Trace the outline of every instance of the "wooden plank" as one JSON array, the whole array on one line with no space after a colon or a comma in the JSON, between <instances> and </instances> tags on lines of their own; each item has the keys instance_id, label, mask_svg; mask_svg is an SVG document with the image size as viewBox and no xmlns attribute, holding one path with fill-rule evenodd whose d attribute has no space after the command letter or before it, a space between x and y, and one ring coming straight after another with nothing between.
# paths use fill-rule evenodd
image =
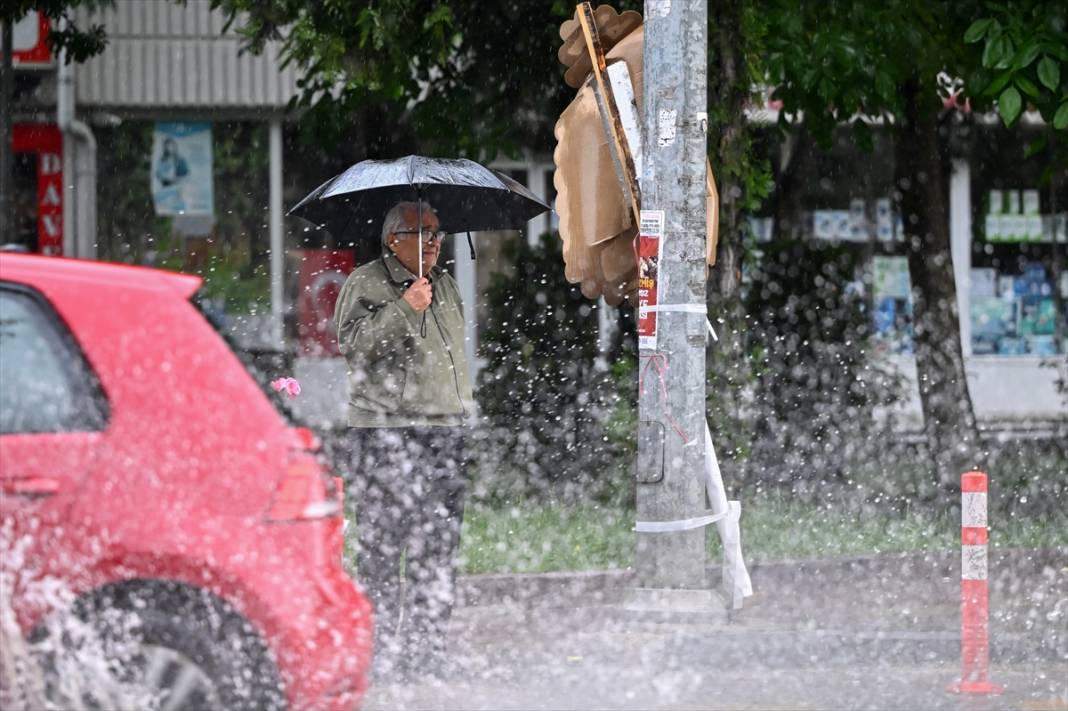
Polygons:
<instances>
[{"instance_id":1,"label":"wooden plank","mask_svg":"<svg viewBox=\"0 0 1068 711\"><path fill-rule=\"evenodd\" d=\"M593 14L593 10L590 2L583 2L576 7L577 12L593 67L593 72L607 113L606 122L610 129L611 136L618 160L623 167L624 179L629 190L633 224L639 225L641 192L633 160L626 138L613 92L607 78L607 66Z\"/></svg>"}]
</instances>

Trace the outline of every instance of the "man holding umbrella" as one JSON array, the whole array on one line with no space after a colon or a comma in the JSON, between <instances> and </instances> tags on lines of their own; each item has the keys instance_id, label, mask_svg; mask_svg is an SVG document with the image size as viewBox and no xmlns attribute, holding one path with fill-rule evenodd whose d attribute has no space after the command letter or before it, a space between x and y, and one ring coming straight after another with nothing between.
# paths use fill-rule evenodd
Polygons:
<instances>
[{"instance_id":1,"label":"man holding umbrella","mask_svg":"<svg viewBox=\"0 0 1068 711\"><path fill-rule=\"evenodd\" d=\"M513 178L468 160L408 156L394 159L361 161L318 187L289 211L330 231L338 241L381 239L384 254L353 271L343 287L335 309L339 346L347 361L349 377L349 415L354 491L346 499L356 503L359 541L358 576L376 608L378 672L398 678L419 674L439 675L444 658L445 635L453 601L454 561L463 511L465 423L474 412L464 345L464 319L458 285L438 264L444 234L467 232L469 245L471 231L518 229L550 207Z\"/></svg>"},{"instance_id":2,"label":"man holding umbrella","mask_svg":"<svg viewBox=\"0 0 1068 711\"><path fill-rule=\"evenodd\" d=\"M355 490L348 499L356 503L359 545L358 577L376 608L376 666L381 675L402 680L411 675L438 675L444 660L446 632L453 600L454 560L463 513L465 420L471 410L472 392L464 349L464 320L459 289L454 279L437 265L444 236L435 210L425 202L400 202L387 211L381 231L383 255L351 272L339 295L335 313L339 345L349 367L349 421Z\"/></svg>"}]
</instances>

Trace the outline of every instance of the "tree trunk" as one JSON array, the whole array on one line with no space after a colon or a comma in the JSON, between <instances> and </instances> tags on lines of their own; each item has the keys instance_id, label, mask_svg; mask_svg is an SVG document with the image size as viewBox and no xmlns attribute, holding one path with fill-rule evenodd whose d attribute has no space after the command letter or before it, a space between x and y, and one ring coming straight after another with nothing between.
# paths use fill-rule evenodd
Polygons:
<instances>
[{"instance_id":1,"label":"tree trunk","mask_svg":"<svg viewBox=\"0 0 1068 711\"><path fill-rule=\"evenodd\" d=\"M0 243L7 241L15 242L14 197L14 176L12 115L13 93L13 22L3 21L0 25Z\"/></svg>"},{"instance_id":2,"label":"tree trunk","mask_svg":"<svg viewBox=\"0 0 1068 711\"><path fill-rule=\"evenodd\" d=\"M709 98L711 167L716 180L720 199L720 227L716 265L711 274L713 288L710 294L712 301L737 302L740 279L743 193L744 185L739 179L749 143L746 134L748 127L744 112L745 105L750 93L745 61L742 26L742 5L740 0L722 0L712 4L709 16L715 20L710 39L708 91Z\"/></svg>"},{"instance_id":3,"label":"tree trunk","mask_svg":"<svg viewBox=\"0 0 1068 711\"><path fill-rule=\"evenodd\" d=\"M738 451L747 449L753 432L740 424L743 394L751 378L745 350L746 316L740 293L744 233L748 226L742 210L746 198L743 172L748 169L750 148L749 129L744 110L751 93L745 55L745 37L742 27L742 0L719 0L710 4L708 96L710 165L717 184L720 201L719 235L715 266L710 270L707 294L708 315L720 340L711 342L706 356L708 392L707 412L721 463L726 464L738 458Z\"/></svg>"},{"instance_id":4,"label":"tree trunk","mask_svg":"<svg viewBox=\"0 0 1068 711\"><path fill-rule=\"evenodd\" d=\"M804 218L805 211L802 169L816 145L802 123L795 128L792 134L785 136L783 146L780 150L778 176L772 200L775 238L779 240L795 240L804 236L806 230Z\"/></svg>"},{"instance_id":5,"label":"tree trunk","mask_svg":"<svg viewBox=\"0 0 1068 711\"><path fill-rule=\"evenodd\" d=\"M960 335L958 307L951 254L946 193L946 178L937 128L939 103L936 94L915 78L902 86L903 120L896 132L895 195L903 218L906 248L912 285L914 335L913 340L928 453L939 483L944 487L955 487L961 473L985 465L965 372Z\"/></svg>"}]
</instances>

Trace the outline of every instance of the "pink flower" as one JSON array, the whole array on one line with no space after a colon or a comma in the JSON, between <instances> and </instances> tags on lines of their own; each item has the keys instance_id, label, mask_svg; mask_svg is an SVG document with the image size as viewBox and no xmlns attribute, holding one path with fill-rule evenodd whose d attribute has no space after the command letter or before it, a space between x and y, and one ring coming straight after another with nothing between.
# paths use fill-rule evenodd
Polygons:
<instances>
[{"instance_id":1,"label":"pink flower","mask_svg":"<svg viewBox=\"0 0 1068 711\"><path fill-rule=\"evenodd\" d=\"M291 399L300 394L301 390L300 384L295 378L287 377L283 377L269 383L274 390L280 392L285 391Z\"/></svg>"}]
</instances>

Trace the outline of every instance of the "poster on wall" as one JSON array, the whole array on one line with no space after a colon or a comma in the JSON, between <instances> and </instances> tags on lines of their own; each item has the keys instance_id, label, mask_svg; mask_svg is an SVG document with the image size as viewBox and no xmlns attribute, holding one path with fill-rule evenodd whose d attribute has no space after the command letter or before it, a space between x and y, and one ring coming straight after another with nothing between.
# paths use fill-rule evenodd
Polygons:
<instances>
[{"instance_id":1,"label":"poster on wall","mask_svg":"<svg viewBox=\"0 0 1068 711\"><path fill-rule=\"evenodd\" d=\"M639 349L656 349L657 311L648 309L658 304L658 270L662 255L662 239L665 219L663 211L649 210L642 210L640 214L640 222L638 251L639 265L639 280L638 289L639 311L638 329Z\"/></svg>"},{"instance_id":2,"label":"poster on wall","mask_svg":"<svg viewBox=\"0 0 1068 711\"><path fill-rule=\"evenodd\" d=\"M213 216L212 143L211 123L160 122L155 125L150 172L151 189L156 214L163 216L189 215L194 216Z\"/></svg>"},{"instance_id":3,"label":"poster on wall","mask_svg":"<svg viewBox=\"0 0 1068 711\"><path fill-rule=\"evenodd\" d=\"M906 257L884 256L875 256L872 261L873 329L873 340L878 351L899 354L911 354L913 329L912 322L911 283Z\"/></svg>"}]
</instances>

